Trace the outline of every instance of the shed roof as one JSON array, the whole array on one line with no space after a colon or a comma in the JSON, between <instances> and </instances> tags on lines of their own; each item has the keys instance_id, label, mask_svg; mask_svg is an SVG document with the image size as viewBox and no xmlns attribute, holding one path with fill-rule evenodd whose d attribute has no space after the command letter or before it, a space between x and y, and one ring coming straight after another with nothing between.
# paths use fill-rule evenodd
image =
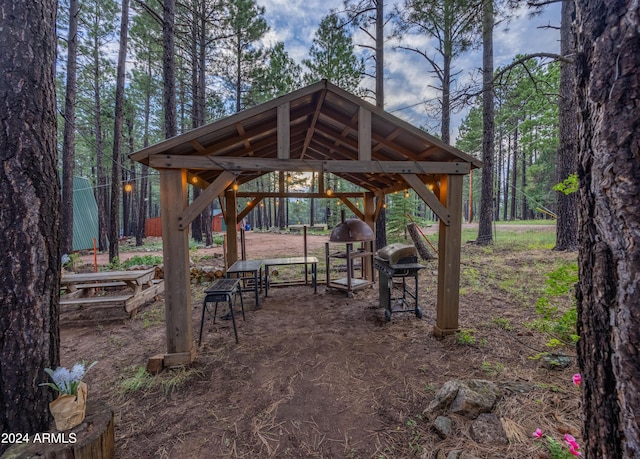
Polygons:
<instances>
[{"instance_id":1,"label":"shed roof","mask_svg":"<svg viewBox=\"0 0 640 459\"><path fill-rule=\"evenodd\" d=\"M483 166L481 162L404 121L322 79L316 83L270 101L156 144L131 155L132 159L155 167L184 168L199 186L205 188L225 170L233 172L239 185L274 170L331 172L373 193L390 192L404 182L400 173L416 173L425 184L430 173L446 173L447 169L459 173L456 164L467 170ZM363 159L360 147L363 129L368 130L371 144L361 168L351 166L352 162ZM288 120L288 138L283 137L282 119ZM366 112L370 113L370 124L363 124L361 118ZM433 167L445 163L449 169ZM286 113L282 115L282 107L287 108Z\"/></svg>"}]
</instances>

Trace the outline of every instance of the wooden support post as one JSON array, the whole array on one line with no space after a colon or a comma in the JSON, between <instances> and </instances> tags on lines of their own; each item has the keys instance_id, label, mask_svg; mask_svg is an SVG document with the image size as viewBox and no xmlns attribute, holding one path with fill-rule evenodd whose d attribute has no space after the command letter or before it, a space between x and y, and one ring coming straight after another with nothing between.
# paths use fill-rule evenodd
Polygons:
<instances>
[{"instance_id":1,"label":"wooden support post","mask_svg":"<svg viewBox=\"0 0 640 459\"><path fill-rule=\"evenodd\" d=\"M439 254L437 295L435 335L439 337L456 332L458 328L459 300L460 264L462 213L462 188L463 175L442 175L440 182L440 201L446 208L450 218L448 226L441 220L439 224Z\"/></svg>"},{"instance_id":2,"label":"wooden support post","mask_svg":"<svg viewBox=\"0 0 640 459\"><path fill-rule=\"evenodd\" d=\"M375 236L375 198L373 193L365 193L363 201L364 201L364 222L371 228ZM365 257L363 260L364 278L369 281L374 281L374 268L371 257ZM372 252L375 239L374 237L374 241L365 242L366 250Z\"/></svg>"},{"instance_id":3,"label":"wooden support post","mask_svg":"<svg viewBox=\"0 0 640 459\"><path fill-rule=\"evenodd\" d=\"M288 102L277 106L277 155L278 159L290 159L290 103Z\"/></svg>"},{"instance_id":4,"label":"wooden support post","mask_svg":"<svg viewBox=\"0 0 640 459\"><path fill-rule=\"evenodd\" d=\"M227 252L226 257L228 266L230 266L238 260L238 245L237 222L238 224L237 215L237 205L236 194L234 190L230 189L225 192L226 210L225 220L227 239Z\"/></svg>"},{"instance_id":5,"label":"wooden support post","mask_svg":"<svg viewBox=\"0 0 640 459\"><path fill-rule=\"evenodd\" d=\"M189 261L188 230L179 230L180 216L187 205L186 170L160 169L160 192L163 246L165 290L165 314L167 349L165 360L176 361L172 356L180 356L178 364L189 364L195 359L195 349L193 345L192 314Z\"/></svg>"},{"instance_id":6,"label":"wooden support post","mask_svg":"<svg viewBox=\"0 0 640 459\"><path fill-rule=\"evenodd\" d=\"M371 112L367 109L363 107L359 107L358 124L358 159L362 161L371 161L371 141L372 137L371 120Z\"/></svg>"}]
</instances>

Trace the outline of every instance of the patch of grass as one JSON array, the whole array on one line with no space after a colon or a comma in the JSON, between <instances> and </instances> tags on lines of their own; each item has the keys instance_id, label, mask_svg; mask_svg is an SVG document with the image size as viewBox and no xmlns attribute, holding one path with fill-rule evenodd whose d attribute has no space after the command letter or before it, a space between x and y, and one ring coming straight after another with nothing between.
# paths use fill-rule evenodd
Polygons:
<instances>
[{"instance_id":1,"label":"patch of grass","mask_svg":"<svg viewBox=\"0 0 640 459\"><path fill-rule=\"evenodd\" d=\"M121 263L119 257L115 257L114 259L109 262L110 263L106 265L106 269L109 270L117 270L121 269Z\"/></svg>"},{"instance_id":2,"label":"patch of grass","mask_svg":"<svg viewBox=\"0 0 640 459\"><path fill-rule=\"evenodd\" d=\"M475 330L469 329L461 329L458 333L458 338L457 340L459 344L464 345L474 345L476 341L475 332Z\"/></svg>"},{"instance_id":3,"label":"patch of grass","mask_svg":"<svg viewBox=\"0 0 640 459\"><path fill-rule=\"evenodd\" d=\"M143 320L143 328L146 329L150 327L160 325L164 323L165 319L165 311L164 307L160 306L154 306L146 309L137 315L137 318Z\"/></svg>"},{"instance_id":4,"label":"patch of grass","mask_svg":"<svg viewBox=\"0 0 640 459\"><path fill-rule=\"evenodd\" d=\"M436 391L436 385L432 383L427 383L426 385L425 383L424 389L423 389L425 393L431 393Z\"/></svg>"},{"instance_id":5,"label":"patch of grass","mask_svg":"<svg viewBox=\"0 0 640 459\"><path fill-rule=\"evenodd\" d=\"M143 245L139 246L133 246L129 248L133 251L143 251L153 252L162 251L163 247L162 239L158 239L154 240L149 239L144 241Z\"/></svg>"},{"instance_id":6,"label":"patch of grass","mask_svg":"<svg viewBox=\"0 0 640 459\"><path fill-rule=\"evenodd\" d=\"M479 270L473 267L463 267L461 275L461 284L464 286L468 286L472 288L479 288L482 286L481 277Z\"/></svg>"},{"instance_id":7,"label":"patch of grass","mask_svg":"<svg viewBox=\"0 0 640 459\"><path fill-rule=\"evenodd\" d=\"M199 369L182 367L168 370L155 376L150 375L143 366L135 367L130 368L131 375L120 382L120 388L123 393L154 390L161 389L164 394L168 394L181 387L191 380L195 377L201 377L205 374Z\"/></svg>"},{"instance_id":8,"label":"patch of grass","mask_svg":"<svg viewBox=\"0 0 640 459\"><path fill-rule=\"evenodd\" d=\"M135 266L152 266L159 265L163 263L163 257L156 255L136 255L122 263L122 267L129 268Z\"/></svg>"},{"instance_id":9,"label":"patch of grass","mask_svg":"<svg viewBox=\"0 0 640 459\"><path fill-rule=\"evenodd\" d=\"M489 374L494 375L499 374L503 372L505 367L503 364L499 363L492 363L488 361L483 361L481 365L481 369L485 372Z\"/></svg>"},{"instance_id":10,"label":"patch of grass","mask_svg":"<svg viewBox=\"0 0 640 459\"><path fill-rule=\"evenodd\" d=\"M510 319L501 317L496 317L492 319L492 322L498 326L500 328L506 331L510 331L514 329L513 328L511 324Z\"/></svg>"},{"instance_id":11,"label":"patch of grass","mask_svg":"<svg viewBox=\"0 0 640 459\"><path fill-rule=\"evenodd\" d=\"M149 374L144 367L132 367L135 371L131 376L126 378L120 383L120 387L121 391L125 393L134 392L151 389L155 384L154 377Z\"/></svg>"},{"instance_id":12,"label":"patch of grass","mask_svg":"<svg viewBox=\"0 0 640 459\"><path fill-rule=\"evenodd\" d=\"M200 370L195 368L190 368L183 367L179 368L173 369L159 375L160 385L165 393L167 394L191 381L192 378L197 377L203 377L204 373Z\"/></svg>"},{"instance_id":13,"label":"patch of grass","mask_svg":"<svg viewBox=\"0 0 640 459\"><path fill-rule=\"evenodd\" d=\"M416 415L415 418L409 418L406 423L408 429L410 434L409 444L409 448L412 453L416 454L422 452L422 442L421 433L419 427L419 421L422 421L422 415Z\"/></svg>"}]
</instances>

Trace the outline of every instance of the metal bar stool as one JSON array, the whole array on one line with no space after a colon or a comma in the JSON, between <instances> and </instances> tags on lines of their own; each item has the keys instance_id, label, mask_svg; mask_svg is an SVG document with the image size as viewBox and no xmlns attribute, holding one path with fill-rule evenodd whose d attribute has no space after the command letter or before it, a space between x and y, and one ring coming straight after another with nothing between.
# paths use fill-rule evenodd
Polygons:
<instances>
[{"instance_id":1,"label":"metal bar stool","mask_svg":"<svg viewBox=\"0 0 640 459\"><path fill-rule=\"evenodd\" d=\"M229 308L229 312L233 325L236 344L239 342L238 337L233 306L235 294L240 296L242 316L245 321L244 305L241 292L240 279L230 279L218 279L209 287L205 291L205 296L203 303L202 313L198 345L200 346L202 337L205 317L205 312L207 309L207 304L216 302L213 315L213 323L215 324L218 305L219 302L228 302Z\"/></svg>"}]
</instances>

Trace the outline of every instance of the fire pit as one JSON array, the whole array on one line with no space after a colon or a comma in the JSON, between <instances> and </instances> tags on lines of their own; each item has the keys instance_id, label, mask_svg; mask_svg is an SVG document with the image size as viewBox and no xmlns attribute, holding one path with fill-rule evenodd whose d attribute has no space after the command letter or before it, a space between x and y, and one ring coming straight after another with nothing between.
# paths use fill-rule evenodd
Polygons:
<instances>
[{"instance_id":1,"label":"fire pit","mask_svg":"<svg viewBox=\"0 0 640 459\"><path fill-rule=\"evenodd\" d=\"M385 320L390 321L393 313L404 312L414 312L417 318L422 318L422 311L418 304L418 272L425 267L417 262L417 251L414 246L403 244L391 244L379 250L374 259L374 266L379 272L379 290L380 306L385 308ZM410 277L414 278L415 289L414 294L408 290L406 280ZM398 290L400 296L393 297L394 290ZM411 308L408 299L414 300ZM395 278L402 282L394 282Z\"/></svg>"}]
</instances>

